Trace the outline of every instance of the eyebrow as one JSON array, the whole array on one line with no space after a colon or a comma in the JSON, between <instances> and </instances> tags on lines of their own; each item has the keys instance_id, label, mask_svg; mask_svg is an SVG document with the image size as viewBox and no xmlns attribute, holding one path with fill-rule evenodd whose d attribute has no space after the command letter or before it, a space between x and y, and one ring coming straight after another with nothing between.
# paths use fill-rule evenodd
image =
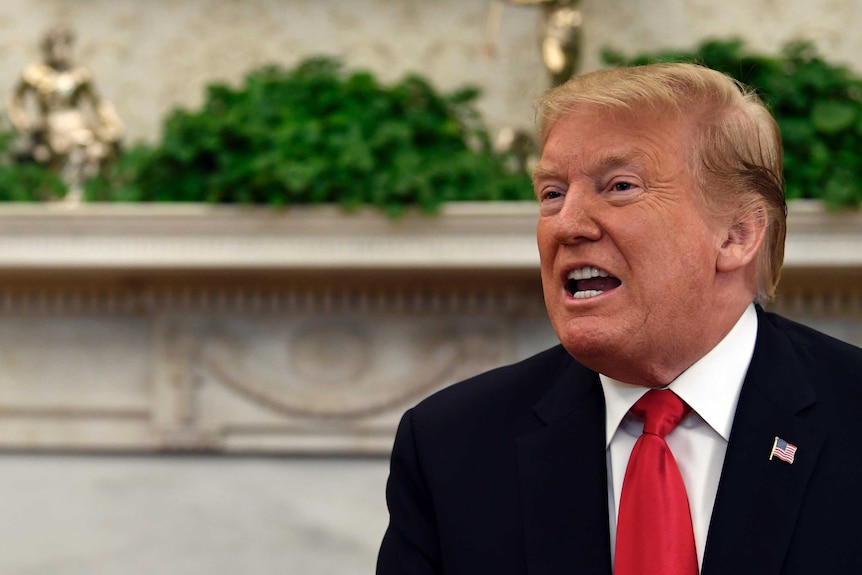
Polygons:
<instances>
[{"instance_id":1,"label":"eyebrow","mask_svg":"<svg viewBox=\"0 0 862 575\"><path fill-rule=\"evenodd\" d=\"M545 168L541 166L537 166L533 171L531 175L531 179L534 185L539 178L552 177L558 177L558 171L554 169L549 168Z\"/></svg>"},{"instance_id":2,"label":"eyebrow","mask_svg":"<svg viewBox=\"0 0 862 575\"><path fill-rule=\"evenodd\" d=\"M637 149L627 149L629 150L617 151L601 152L589 158L579 167L579 171L584 174L590 174L603 173L615 168L630 165L634 165L640 167L644 166L644 160L648 157L644 151ZM547 168L540 165L535 168L532 174L532 180L534 184L538 179L546 177L551 178L555 178L560 177L560 171L554 168Z\"/></svg>"}]
</instances>

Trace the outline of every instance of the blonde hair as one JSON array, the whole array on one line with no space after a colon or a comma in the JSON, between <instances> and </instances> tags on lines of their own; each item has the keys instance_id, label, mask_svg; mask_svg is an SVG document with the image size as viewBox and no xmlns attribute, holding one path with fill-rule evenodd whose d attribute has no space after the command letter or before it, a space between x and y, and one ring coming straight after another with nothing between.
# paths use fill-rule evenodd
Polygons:
<instances>
[{"instance_id":1,"label":"blonde hair","mask_svg":"<svg viewBox=\"0 0 862 575\"><path fill-rule=\"evenodd\" d=\"M542 147L552 126L561 118L581 105L598 105L613 113L637 114L642 113L663 114L685 122L695 129L691 157L699 194L708 213L718 217L729 218L734 223L753 217L765 217L767 226L764 240L757 255L757 296L760 301L773 299L783 263L786 229L786 207L782 174L783 154L778 126L769 112L753 91L720 72L699 65L675 63L607 69L576 77L544 94L536 103Z\"/></svg>"}]
</instances>

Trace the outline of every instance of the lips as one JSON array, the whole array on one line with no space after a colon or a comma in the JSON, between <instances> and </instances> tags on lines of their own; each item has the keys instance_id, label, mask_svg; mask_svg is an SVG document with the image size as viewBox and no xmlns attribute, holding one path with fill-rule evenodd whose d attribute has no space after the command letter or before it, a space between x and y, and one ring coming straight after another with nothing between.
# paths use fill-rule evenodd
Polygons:
<instances>
[{"instance_id":1,"label":"lips","mask_svg":"<svg viewBox=\"0 0 862 575\"><path fill-rule=\"evenodd\" d=\"M598 296L621 285L621 281L604 270L593 266L585 266L569 271L566 277L565 290L570 296L576 299L585 299Z\"/></svg>"}]
</instances>

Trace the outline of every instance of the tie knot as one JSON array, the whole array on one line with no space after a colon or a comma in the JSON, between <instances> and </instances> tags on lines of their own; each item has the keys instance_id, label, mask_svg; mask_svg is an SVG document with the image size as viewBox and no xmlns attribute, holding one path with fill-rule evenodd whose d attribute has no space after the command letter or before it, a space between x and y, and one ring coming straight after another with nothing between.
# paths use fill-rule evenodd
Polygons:
<instances>
[{"instance_id":1,"label":"tie knot","mask_svg":"<svg viewBox=\"0 0 862 575\"><path fill-rule=\"evenodd\" d=\"M675 428L678 424L692 409L670 390L651 390L638 400L632 408L632 413L644 420L644 432L656 435L663 438Z\"/></svg>"}]
</instances>

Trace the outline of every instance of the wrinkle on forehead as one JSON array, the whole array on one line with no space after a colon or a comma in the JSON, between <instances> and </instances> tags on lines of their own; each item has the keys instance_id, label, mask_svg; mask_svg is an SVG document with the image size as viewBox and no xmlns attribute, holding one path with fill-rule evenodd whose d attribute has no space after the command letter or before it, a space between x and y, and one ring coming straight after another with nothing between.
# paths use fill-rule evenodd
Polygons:
<instances>
[{"instance_id":1,"label":"wrinkle on forehead","mask_svg":"<svg viewBox=\"0 0 862 575\"><path fill-rule=\"evenodd\" d=\"M538 178L567 178L576 174L594 176L617 168L630 167L651 173L657 177L665 172L664 168L670 155L678 154L684 157L685 164L691 169L691 127L689 123L675 118L639 117L631 116L621 117L595 116L582 108L559 119L551 129L553 133L558 127L562 133L556 138L549 134L540 162L533 174L534 183ZM594 145L577 139L579 125L589 132L588 124L594 128L597 124L606 126L607 138L599 138Z\"/></svg>"},{"instance_id":2,"label":"wrinkle on forehead","mask_svg":"<svg viewBox=\"0 0 862 575\"><path fill-rule=\"evenodd\" d=\"M584 158L578 168L581 173L585 175L590 175L601 174L616 169L628 167L634 167L642 170L647 169L648 166L655 163L657 159L654 154L650 154L645 150L638 148L628 148L617 150L601 150Z\"/></svg>"}]
</instances>

